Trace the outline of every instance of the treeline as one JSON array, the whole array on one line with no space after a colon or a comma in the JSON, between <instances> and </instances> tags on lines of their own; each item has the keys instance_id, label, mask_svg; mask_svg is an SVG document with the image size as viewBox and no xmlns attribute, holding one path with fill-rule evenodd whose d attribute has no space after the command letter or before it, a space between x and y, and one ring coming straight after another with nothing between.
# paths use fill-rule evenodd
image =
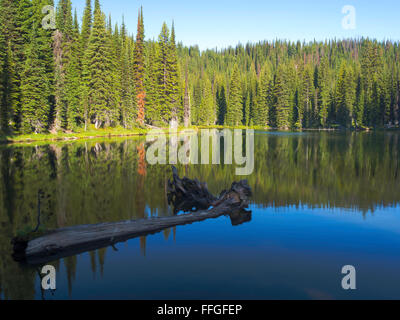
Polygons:
<instances>
[{"instance_id":1,"label":"treeline","mask_svg":"<svg viewBox=\"0 0 400 320\"><path fill-rule=\"evenodd\" d=\"M367 127L372 128L395 126L399 125L400 87L400 50L398 42L378 42L367 39L304 43L284 42L280 41L241 45L220 51L210 50L201 53L197 47L186 48L179 45L180 60L189 68L190 82L192 86L193 103L192 122L201 124L240 125L267 126L279 128L330 128L334 127L355 128Z\"/></svg>"},{"instance_id":2,"label":"treeline","mask_svg":"<svg viewBox=\"0 0 400 320\"><path fill-rule=\"evenodd\" d=\"M130 35L124 23L113 25L112 20L102 12L99 0L95 0L93 11L91 1L87 0L81 23L73 12L70 0L59 0L56 12L56 30L42 28L43 6L54 5L53 0L0 0L0 95L1 99L0 118L0 132L17 133L71 131L92 126L96 128L121 126L127 129L147 125L166 127L173 118L185 125L237 125L285 128L330 128L334 127L357 128L368 127L373 128L398 126L400 101L400 50L398 42L378 42L367 39L303 43L277 41L243 45L223 50L209 50L202 52L196 47L185 47L176 43L174 24L170 30L164 22L158 40L145 40L143 10L139 11L137 34Z\"/></svg>"}]
</instances>

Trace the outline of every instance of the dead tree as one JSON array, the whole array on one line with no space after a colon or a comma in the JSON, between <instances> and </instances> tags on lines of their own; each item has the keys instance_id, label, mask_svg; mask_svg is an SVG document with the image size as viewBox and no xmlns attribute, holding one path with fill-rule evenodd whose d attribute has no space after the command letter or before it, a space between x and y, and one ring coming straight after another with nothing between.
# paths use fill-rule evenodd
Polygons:
<instances>
[{"instance_id":1,"label":"dead tree","mask_svg":"<svg viewBox=\"0 0 400 320\"><path fill-rule=\"evenodd\" d=\"M30 240L18 238L13 239L14 251L14 260L34 265L45 263L59 259L109 246L113 246L117 243L126 241L130 239L157 233L169 228L190 224L225 215L231 215L232 224L236 225L248 221L252 214L243 210L248 207L251 190L246 181L234 182L229 191L223 191L218 198L213 196L207 189L207 185L196 180L191 180L187 178L180 179L175 168L173 166L173 181L169 182L168 196L172 204L177 205L176 212L192 206L201 211L169 217L161 217L131 221L126 221L114 223L104 223L93 225L82 225L59 229L49 232L42 236Z\"/></svg>"}]
</instances>

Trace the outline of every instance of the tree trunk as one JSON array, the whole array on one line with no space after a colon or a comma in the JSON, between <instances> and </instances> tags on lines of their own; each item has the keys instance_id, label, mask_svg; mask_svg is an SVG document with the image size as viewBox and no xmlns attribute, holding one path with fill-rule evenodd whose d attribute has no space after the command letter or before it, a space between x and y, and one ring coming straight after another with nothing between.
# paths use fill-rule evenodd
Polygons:
<instances>
[{"instance_id":1,"label":"tree trunk","mask_svg":"<svg viewBox=\"0 0 400 320\"><path fill-rule=\"evenodd\" d=\"M234 182L230 190L221 192L220 197L216 198L209 193L205 184L185 178L180 179L175 168L173 167L174 180L169 183L168 189L169 193L168 198L173 199L172 203L175 205L186 198L201 204L206 208L213 207L209 210L169 217L163 217L113 223L105 223L93 225L84 225L58 229L38 238L29 241L17 238L13 239L14 251L13 256L15 260L34 265L46 263L62 258L105 247L134 238L154 234L173 227L186 225L230 214L233 226L251 220L251 213L243 210L248 207L248 202L251 195L251 190L246 181Z\"/></svg>"}]
</instances>

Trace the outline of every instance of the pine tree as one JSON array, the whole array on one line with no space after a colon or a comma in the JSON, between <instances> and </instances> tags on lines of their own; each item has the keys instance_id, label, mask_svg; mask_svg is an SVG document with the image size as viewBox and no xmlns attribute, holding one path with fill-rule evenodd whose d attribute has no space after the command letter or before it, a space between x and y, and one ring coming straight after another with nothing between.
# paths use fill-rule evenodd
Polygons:
<instances>
[{"instance_id":1,"label":"pine tree","mask_svg":"<svg viewBox=\"0 0 400 320\"><path fill-rule=\"evenodd\" d=\"M254 124L260 126L264 126L264 127L268 125L270 108L271 102L271 92L272 82L270 66L267 63L262 69L260 78L259 83L259 87L257 100L253 115L254 120Z\"/></svg>"},{"instance_id":2,"label":"pine tree","mask_svg":"<svg viewBox=\"0 0 400 320\"><path fill-rule=\"evenodd\" d=\"M18 76L15 69L15 58L14 53L16 50L17 45L16 44L19 40L17 25L18 3L12 0L1 0L0 3L0 132L9 132L13 129L15 129L14 116L19 104L18 95L19 84L17 81Z\"/></svg>"},{"instance_id":3,"label":"pine tree","mask_svg":"<svg viewBox=\"0 0 400 320\"><path fill-rule=\"evenodd\" d=\"M184 125L186 128L189 127L189 126L191 122L191 111L190 98L189 87L188 72L186 71L185 79L185 83L184 102Z\"/></svg>"},{"instance_id":4,"label":"pine tree","mask_svg":"<svg viewBox=\"0 0 400 320\"><path fill-rule=\"evenodd\" d=\"M159 106L161 105L160 98L160 94L162 93L160 89L159 60L159 48L158 43L149 43L147 50L146 76L145 80L146 92L146 120L148 123L157 125L161 123L161 111Z\"/></svg>"},{"instance_id":5,"label":"pine tree","mask_svg":"<svg viewBox=\"0 0 400 320\"><path fill-rule=\"evenodd\" d=\"M82 54L86 51L88 44L91 32L92 24L92 13L91 0L86 0L86 4L83 17L80 38L80 50Z\"/></svg>"},{"instance_id":6,"label":"pine tree","mask_svg":"<svg viewBox=\"0 0 400 320\"><path fill-rule=\"evenodd\" d=\"M109 125L113 117L112 105L110 101L111 87L111 78L109 44L109 40L106 29L105 17L100 8L99 0L95 0L94 22L88 45L83 62L83 93L82 95L86 112L86 117L90 117L96 128Z\"/></svg>"},{"instance_id":7,"label":"pine tree","mask_svg":"<svg viewBox=\"0 0 400 320\"><path fill-rule=\"evenodd\" d=\"M77 15L75 11L73 28L72 33L72 37L67 51L69 55L67 64L65 68L65 98L67 106L67 120L64 127L70 130L80 126L83 122L82 112L80 108L80 75L81 71L80 67L79 38L79 27L77 19Z\"/></svg>"},{"instance_id":8,"label":"pine tree","mask_svg":"<svg viewBox=\"0 0 400 320\"><path fill-rule=\"evenodd\" d=\"M159 35L158 46L158 55L156 58L157 64L156 68L157 72L157 82L159 101L158 100L159 105L158 108L160 113L161 119L164 123L168 123L172 116L172 109L169 91L168 90L168 77L169 79L168 70L168 57L170 49L170 41L169 30L165 22Z\"/></svg>"},{"instance_id":9,"label":"pine tree","mask_svg":"<svg viewBox=\"0 0 400 320\"><path fill-rule=\"evenodd\" d=\"M203 125L211 125L215 123L215 114L214 99L212 93L211 87L211 83L207 76L204 75L204 77L202 80L202 96L200 104L197 115L197 120L198 124Z\"/></svg>"},{"instance_id":10,"label":"pine tree","mask_svg":"<svg viewBox=\"0 0 400 320\"><path fill-rule=\"evenodd\" d=\"M278 68L277 74L275 79L274 90L275 101L276 117L276 124L278 128L284 129L288 129L290 126L290 117L289 102L289 98L288 85L286 79L286 70L280 65Z\"/></svg>"},{"instance_id":11,"label":"pine tree","mask_svg":"<svg viewBox=\"0 0 400 320\"><path fill-rule=\"evenodd\" d=\"M145 57L144 34L143 9L141 7L138 17L137 34L134 52L134 80L136 91L136 97L138 110L137 113L137 122L141 125L143 125L145 120L145 101L146 95L144 83L145 81Z\"/></svg>"},{"instance_id":12,"label":"pine tree","mask_svg":"<svg viewBox=\"0 0 400 320\"><path fill-rule=\"evenodd\" d=\"M318 70L317 85L319 89L319 120L320 126L324 127L327 125L328 115L328 110L330 102L330 85L329 80L330 82L329 69L329 61L327 57L324 57Z\"/></svg>"},{"instance_id":13,"label":"pine tree","mask_svg":"<svg viewBox=\"0 0 400 320\"><path fill-rule=\"evenodd\" d=\"M247 96L244 103L244 107L243 114L244 114L243 125L248 126L249 126L250 122L251 103L251 99L250 92L248 92Z\"/></svg>"},{"instance_id":14,"label":"pine tree","mask_svg":"<svg viewBox=\"0 0 400 320\"><path fill-rule=\"evenodd\" d=\"M362 84L362 79L360 75L357 76L356 89L356 99L354 107L354 125L357 129L358 128L362 127L364 123L364 104L365 100L364 91Z\"/></svg>"},{"instance_id":15,"label":"pine tree","mask_svg":"<svg viewBox=\"0 0 400 320\"><path fill-rule=\"evenodd\" d=\"M313 101L314 91L314 74L312 66L309 64L307 64L302 71L302 77L300 85L299 95L298 116L298 120L296 124L297 128L309 127L312 113L313 109L313 104L312 106Z\"/></svg>"},{"instance_id":16,"label":"pine tree","mask_svg":"<svg viewBox=\"0 0 400 320\"><path fill-rule=\"evenodd\" d=\"M167 62L168 66L167 75L168 73L167 85L167 89L169 97L169 102L171 105L172 117L174 120L178 120L178 115L180 111L179 98L179 78L178 61L176 45L175 30L174 24L173 22L171 31L171 35L169 43ZM212 97L211 96L212 93L210 93L209 102L206 102L211 104ZM209 120L212 118L214 114L211 114Z\"/></svg>"},{"instance_id":17,"label":"pine tree","mask_svg":"<svg viewBox=\"0 0 400 320\"><path fill-rule=\"evenodd\" d=\"M71 75L67 75L67 70L71 69L70 64L74 54L73 49L73 29L72 6L70 0L60 0L57 8L56 25L57 29L54 34L53 39L53 50L55 70L55 77L54 81L55 85L55 116L53 126L53 130L58 131L62 128L66 129L68 126L69 102L66 96L66 77L70 81L72 80Z\"/></svg>"},{"instance_id":18,"label":"pine tree","mask_svg":"<svg viewBox=\"0 0 400 320\"><path fill-rule=\"evenodd\" d=\"M229 96L227 112L227 116L226 124L230 126L239 126L243 118L242 107L242 99L243 101L241 86L239 71L238 65L236 63L233 69L233 73L231 78L229 92Z\"/></svg>"},{"instance_id":19,"label":"pine tree","mask_svg":"<svg viewBox=\"0 0 400 320\"><path fill-rule=\"evenodd\" d=\"M356 93L354 84L355 84L353 77L354 77L353 72L351 66L348 66L346 62L343 62L340 68L336 88L337 119L338 123L345 127L351 127L353 124L353 111L355 100Z\"/></svg>"},{"instance_id":20,"label":"pine tree","mask_svg":"<svg viewBox=\"0 0 400 320\"><path fill-rule=\"evenodd\" d=\"M22 108L21 77L25 66L26 54L26 47L29 43L33 25L33 3L29 0L19 0L14 2L16 7L15 22L15 36L12 42L12 50L14 70L14 78L12 82L14 83L13 92L13 100L11 125L14 132L19 132L21 127Z\"/></svg>"},{"instance_id":21,"label":"pine tree","mask_svg":"<svg viewBox=\"0 0 400 320\"><path fill-rule=\"evenodd\" d=\"M80 77L80 86L79 93L81 101L79 107L80 115L83 119L85 127L85 131L87 130L89 123L89 111L90 107L88 82L89 80L89 63L86 56L93 23L92 11L91 0L86 0L86 4L83 16L82 25L79 42L80 46L79 55L81 76Z\"/></svg>"},{"instance_id":22,"label":"pine tree","mask_svg":"<svg viewBox=\"0 0 400 320\"><path fill-rule=\"evenodd\" d=\"M13 121L15 117L14 113L16 109L17 103L19 97L18 95L17 80L15 68L15 60L11 46L11 42L7 43L5 54L2 59L1 39L0 35L0 62L2 65L2 73L0 70L0 101L1 105L0 112L0 131L7 132L11 132L15 128L15 124Z\"/></svg>"},{"instance_id":23,"label":"pine tree","mask_svg":"<svg viewBox=\"0 0 400 320\"><path fill-rule=\"evenodd\" d=\"M217 121L219 125L223 125L225 124L227 109L227 104L225 90L225 86L223 85L222 84L218 91L217 100L217 106L218 112Z\"/></svg>"},{"instance_id":24,"label":"pine tree","mask_svg":"<svg viewBox=\"0 0 400 320\"><path fill-rule=\"evenodd\" d=\"M122 40L121 49L122 54L121 59L121 114L122 124L124 128L128 128L132 127L134 120L135 115L134 104L135 99L134 96L135 91L132 73L131 58L130 54L132 51L131 45L131 41L127 38L126 33L125 25L123 22L121 30L121 36Z\"/></svg>"},{"instance_id":25,"label":"pine tree","mask_svg":"<svg viewBox=\"0 0 400 320\"><path fill-rule=\"evenodd\" d=\"M40 47L38 39L38 33L35 26L31 36L31 40L27 48L27 57L21 78L22 104L22 126L21 131L24 133L29 133L33 132L40 133L47 131L50 109L48 94L50 84L47 77L44 77L46 70L45 62L40 55Z\"/></svg>"}]
</instances>

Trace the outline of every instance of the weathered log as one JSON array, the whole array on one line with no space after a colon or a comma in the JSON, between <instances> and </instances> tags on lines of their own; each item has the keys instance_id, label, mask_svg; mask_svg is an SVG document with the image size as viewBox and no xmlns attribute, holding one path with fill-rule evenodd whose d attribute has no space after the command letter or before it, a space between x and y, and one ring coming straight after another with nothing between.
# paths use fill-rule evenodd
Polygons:
<instances>
[{"instance_id":1,"label":"weathered log","mask_svg":"<svg viewBox=\"0 0 400 320\"><path fill-rule=\"evenodd\" d=\"M180 196L182 200L186 196L191 197L198 196L198 209L203 204L206 209L213 206L210 210L201 211L169 217L162 217L132 221L126 221L114 223L105 223L93 225L82 225L54 230L38 238L28 241L21 239L14 239L14 259L34 265L46 263L62 258L109 246L113 246L117 243L126 241L133 238L157 233L172 227L190 224L230 214L233 225L249 220L249 212L244 213L244 209L248 207L248 202L251 195L251 190L246 181L234 182L230 190L222 192L220 197L216 198L209 193L205 184L185 178L180 179L175 168L173 168L174 182L170 184L170 196L175 199ZM243 219L239 217L244 214Z\"/></svg>"}]
</instances>

